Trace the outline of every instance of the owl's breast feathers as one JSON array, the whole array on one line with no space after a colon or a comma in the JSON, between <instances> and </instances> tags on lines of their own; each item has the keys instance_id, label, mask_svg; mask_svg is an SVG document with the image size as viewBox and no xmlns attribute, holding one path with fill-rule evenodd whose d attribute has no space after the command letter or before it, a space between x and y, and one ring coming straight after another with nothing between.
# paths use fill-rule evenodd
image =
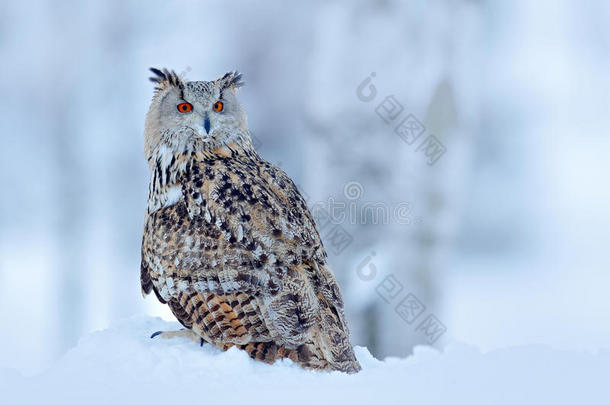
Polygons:
<instances>
[{"instance_id":1,"label":"owl's breast feathers","mask_svg":"<svg viewBox=\"0 0 610 405\"><path fill-rule=\"evenodd\" d=\"M282 357L289 357L307 367L357 371L359 367L351 346L340 292L334 277L326 265L326 254L310 212L295 185L284 172L260 158L254 151L235 154L228 147L215 152L195 152L170 156L159 154L155 163L149 191L149 212L146 220L142 249L141 283L144 294L154 291L160 300L167 303L179 320L202 336L206 341L224 347L234 344L241 345L253 357L267 361ZM265 343L265 349L255 346Z\"/></svg>"}]
</instances>

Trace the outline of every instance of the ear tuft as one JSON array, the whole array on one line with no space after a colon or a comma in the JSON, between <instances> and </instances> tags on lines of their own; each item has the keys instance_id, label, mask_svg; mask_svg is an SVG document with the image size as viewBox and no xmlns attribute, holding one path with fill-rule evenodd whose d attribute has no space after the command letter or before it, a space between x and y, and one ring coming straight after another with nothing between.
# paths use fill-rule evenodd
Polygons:
<instances>
[{"instance_id":1,"label":"ear tuft","mask_svg":"<svg viewBox=\"0 0 610 405\"><path fill-rule=\"evenodd\" d=\"M183 90L184 84L181 78L174 71L170 71L166 69L161 70L156 68L150 68L150 71L156 75L156 77L150 77L149 80L154 83L156 83L156 90L160 90L169 86L173 86Z\"/></svg>"},{"instance_id":2,"label":"ear tuft","mask_svg":"<svg viewBox=\"0 0 610 405\"><path fill-rule=\"evenodd\" d=\"M232 71L227 73L222 77L216 80L217 83L221 89L221 90L226 89L237 89L245 85L242 74L236 71Z\"/></svg>"}]
</instances>

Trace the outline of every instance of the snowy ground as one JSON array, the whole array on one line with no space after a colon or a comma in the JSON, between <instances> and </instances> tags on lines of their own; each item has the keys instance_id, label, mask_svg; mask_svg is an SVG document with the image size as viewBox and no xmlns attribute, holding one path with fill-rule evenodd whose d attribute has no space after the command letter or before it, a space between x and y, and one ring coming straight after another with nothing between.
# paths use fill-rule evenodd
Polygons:
<instances>
[{"instance_id":1,"label":"snowy ground","mask_svg":"<svg viewBox=\"0 0 610 405\"><path fill-rule=\"evenodd\" d=\"M50 404L93 403L133 404L178 401L203 404L225 402L310 404L314 403L471 404L511 404L610 403L610 388L607 382L610 374L610 351L594 353L555 350L544 346L528 346L497 350L483 354L473 347L453 344L442 353L426 347L417 347L413 356L403 359L389 358L382 362L373 358L365 348L357 348L357 355L364 369L357 375L308 371L302 370L288 360L271 366L255 362L238 350L220 351L206 345L201 347L185 339L149 339L153 331L176 329L178 325L155 318L137 317L122 322L109 329L88 335L47 372L34 377L24 377L12 370L0 369L0 390L3 404L42 403Z\"/></svg>"}]
</instances>

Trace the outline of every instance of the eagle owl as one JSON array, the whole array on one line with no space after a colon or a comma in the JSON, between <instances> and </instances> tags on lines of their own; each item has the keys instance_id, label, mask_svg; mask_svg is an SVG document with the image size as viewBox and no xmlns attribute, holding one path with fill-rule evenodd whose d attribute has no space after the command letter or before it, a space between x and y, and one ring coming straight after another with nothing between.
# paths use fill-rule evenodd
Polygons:
<instances>
[{"instance_id":1,"label":"eagle owl","mask_svg":"<svg viewBox=\"0 0 610 405\"><path fill-rule=\"evenodd\" d=\"M244 111L236 96L237 89L243 85L241 73L230 72L213 81L184 81L172 71L153 69L155 91L145 124L145 155L151 172L147 210L142 244L141 285L144 296L153 291L162 303L166 303L185 329L180 331L156 332L162 337L185 336L226 349L236 345L254 359L270 363L281 358L288 358L305 368L356 372L361 369L351 345L339 287L326 262L326 254L310 212L293 182L282 170L262 159L253 148Z\"/></svg>"}]
</instances>

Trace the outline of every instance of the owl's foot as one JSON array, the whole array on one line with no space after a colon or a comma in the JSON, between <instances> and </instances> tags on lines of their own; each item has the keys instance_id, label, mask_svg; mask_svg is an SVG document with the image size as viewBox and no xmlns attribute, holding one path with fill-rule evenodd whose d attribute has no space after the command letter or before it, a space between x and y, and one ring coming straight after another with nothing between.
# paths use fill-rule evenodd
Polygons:
<instances>
[{"instance_id":1,"label":"owl's foot","mask_svg":"<svg viewBox=\"0 0 610 405\"><path fill-rule=\"evenodd\" d=\"M194 342L199 343L201 347L205 341L202 338L190 329L183 329L176 331L157 331L151 335L151 339L159 336L159 337L168 339L173 338L179 337L183 338L187 338L194 341Z\"/></svg>"}]
</instances>

